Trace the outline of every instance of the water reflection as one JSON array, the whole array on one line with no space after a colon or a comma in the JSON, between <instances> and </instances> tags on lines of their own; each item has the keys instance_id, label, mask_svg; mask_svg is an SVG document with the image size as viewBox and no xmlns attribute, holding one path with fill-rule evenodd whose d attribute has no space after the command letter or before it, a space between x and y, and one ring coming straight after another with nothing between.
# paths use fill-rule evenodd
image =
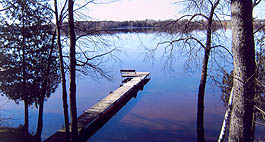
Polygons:
<instances>
[{"instance_id":1,"label":"water reflection","mask_svg":"<svg viewBox=\"0 0 265 142\"><path fill-rule=\"evenodd\" d=\"M151 82L146 87L143 92L140 93L136 99L133 99L109 122L88 141L104 141L166 141L196 141L196 96L188 93L184 94L177 92L183 92L178 89L173 87L171 91L165 91L170 87L165 88L161 87L159 92L153 91L154 82L158 82L152 78ZM216 137L218 136L218 128L222 121L222 116L223 108L221 103L215 103L218 99L214 97L210 97L209 101L206 101L206 105L214 108L210 109L206 109L206 117L207 115L206 125L207 141L212 139L216 141ZM153 73L151 77L156 77ZM183 89L182 86L179 87Z\"/></svg>"},{"instance_id":2,"label":"water reflection","mask_svg":"<svg viewBox=\"0 0 265 142\"><path fill-rule=\"evenodd\" d=\"M150 88L144 90L145 94L143 99L139 101L137 105L131 110L128 113L119 123L110 122L115 128L110 126L106 128L102 129L101 135L97 134L91 138L91 141L105 141L100 137L107 137L107 135L112 135L112 133L108 133L108 129L113 131L120 125L125 127L124 125L130 127L126 134L123 129L118 130L120 135L125 134L127 136L127 141L142 141L139 135L147 135L143 137L152 139L148 141L159 139L161 141L169 141L165 136L164 140L158 137L163 137L163 132L175 132L176 135L172 136L172 141L182 141L186 140L180 138L184 137L189 138L193 137L192 141L196 141L196 119L195 121L196 111L197 85L199 81L199 72L194 72L188 75L184 73L183 65L185 60L184 58L179 58L176 62L174 69L178 71L172 76L168 75L159 68L153 66L148 69L152 71L152 80L150 84ZM212 96L213 94L210 88L207 88L206 95L207 93L206 99L205 122L207 126L216 126L214 127L206 127L206 139L216 141L218 135L223 113L223 107L217 94L220 90L216 89L216 96ZM138 129L145 132L142 134L137 134L133 133ZM142 67L148 66L148 63L141 63ZM161 60L155 62L160 65L162 64ZM183 132L183 135L177 135L178 132ZM156 52L161 55L164 51ZM154 134L155 131L159 131L160 133ZM139 136L139 139L135 138ZM151 138L157 137L155 139Z\"/></svg>"},{"instance_id":3,"label":"water reflection","mask_svg":"<svg viewBox=\"0 0 265 142\"><path fill-rule=\"evenodd\" d=\"M197 89L200 77L199 72L185 72L184 66L185 60L180 53L175 57L179 57L173 66L176 72L170 73L162 69L164 63L160 57L163 52L162 48L157 53L158 58L155 58L154 63L150 62L143 62L145 56L145 52L144 46L149 47L155 47L158 42L165 40L163 37L158 37L154 34L117 34L123 40L115 41L116 45L121 47L128 54L122 54L118 57L124 62L120 65L110 65L114 79L111 83L104 80L99 80L96 82L92 79L88 77L80 76L77 81L77 105L79 115L85 110L106 96L109 92L118 88L121 82L119 70L122 68L136 69L136 71L150 71L152 78L150 82L145 87L143 91L138 94L136 98L130 101L105 125L92 137L88 141L96 142L99 141L154 141L196 141L196 116L197 94ZM205 128L206 140L216 140L218 136L222 121L224 112L223 104L220 100L220 90L216 88L214 92L212 88L208 87L206 91L205 102ZM61 92L60 86L45 104L44 117L43 140L51 135L63 126L63 114L61 100ZM32 123L36 124L37 118L37 111L33 108L30 115ZM19 115L21 111L21 107L9 106L10 111L17 109L15 113ZM35 131L36 126L31 126L31 132ZM12 121L17 125L21 124L21 121Z\"/></svg>"}]
</instances>

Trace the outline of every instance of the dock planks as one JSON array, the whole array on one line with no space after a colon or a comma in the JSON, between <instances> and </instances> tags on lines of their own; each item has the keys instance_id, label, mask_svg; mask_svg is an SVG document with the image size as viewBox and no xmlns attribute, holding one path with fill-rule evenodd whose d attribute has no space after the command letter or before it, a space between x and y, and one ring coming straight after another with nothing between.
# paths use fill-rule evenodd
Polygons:
<instances>
[{"instance_id":1,"label":"dock planks","mask_svg":"<svg viewBox=\"0 0 265 142\"><path fill-rule=\"evenodd\" d=\"M109 115L117 112L114 112L116 108L116 104L120 104L125 100L129 101L128 96L128 95L132 93L137 93L139 89L139 87L143 87L147 81L148 80L150 79L150 72L135 72L135 76L131 78L128 82L124 83L122 86L111 93L96 104L94 105L90 108L83 112L78 118L78 123L77 121L78 128L78 132L80 137L84 137L88 138L94 134L100 125L102 125L102 120L106 121L112 117L113 116ZM44 141L47 142L62 142L66 141L65 129L64 128L59 130L53 135ZM83 139L85 138L80 138Z\"/></svg>"}]
</instances>

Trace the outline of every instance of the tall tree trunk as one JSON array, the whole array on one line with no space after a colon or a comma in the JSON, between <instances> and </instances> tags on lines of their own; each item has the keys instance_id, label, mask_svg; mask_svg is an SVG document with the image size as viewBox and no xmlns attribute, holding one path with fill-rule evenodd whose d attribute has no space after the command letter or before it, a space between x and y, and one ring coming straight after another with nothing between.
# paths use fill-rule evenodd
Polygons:
<instances>
[{"instance_id":1,"label":"tall tree trunk","mask_svg":"<svg viewBox=\"0 0 265 142\"><path fill-rule=\"evenodd\" d=\"M73 0L68 0L68 19L70 43L70 92L70 102L71 118L72 122L71 122L72 140L73 141L75 142L78 141L77 122L77 116L76 99L76 84L75 80L76 74L76 67L75 48L76 40L75 35L73 11L73 7L74 3Z\"/></svg>"},{"instance_id":2,"label":"tall tree trunk","mask_svg":"<svg viewBox=\"0 0 265 142\"><path fill-rule=\"evenodd\" d=\"M254 41L253 34L252 11L252 0L231 0L232 25L232 49L234 60L233 62L234 66L234 71L233 86L234 90L233 105L229 133L229 142L247 142L251 141L252 131L253 110L254 100L255 86L254 82L255 78L255 62Z\"/></svg>"},{"instance_id":3,"label":"tall tree trunk","mask_svg":"<svg viewBox=\"0 0 265 142\"><path fill-rule=\"evenodd\" d=\"M64 65L63 60L62 49L60 37L61 37L60 33L61 27L60 29L60 24L59 20L57 4L57 0L54 0L55 15L56 21L56 25L57 41L58 49L59 53L60 69L61 74L62 88L62 98L63 102L64 116L65 125L67 141L68 140L70 139L69 128L69 119L67 98L66 81L65 76ZM62 20L61 18L60 20Z\"/></svg>"},{"instance_id":4,"label":"tall tree trunk","mask_svg":"<svg viewBox=\"0 0 265 142\"><path fill-rule=\"evenodd\" d=\"M28 98L27 93L25 93L26 82L25 59L25 53L26 55L25 50L26 50L25 47L25 30L24 13L24 7L26 3L25 4L25 0L23 0L22 9L22 77L23 81L22 86L22 94L24 101L24 128L26 133L28 133L29 122L28 118L29 120L28 105Z\"/></svg>"},{"instance_id":5,"label":"tall tree trunk","mask_svg":"<svg viewBox=\"0 0 265 142\"><path fill-rule=\"evenodd\" d=\"M212 27L213 17L215 10L218 5L220 1L221 0L217 0L211 8L207 22L207 32L206 45L204 51L205 51L204 56L202 67L200 84L199 87L198 95L197 114L197 141L199 142L203 142L205 141L204 126L204 103L205 89L207 78L208 64L209 56L210 58L211 45Z\"/></svg>"},{"instance_id":6,"label":"tall tree trunk","mask_svg":"<svg viewBox=\"0 0 265 142\"><path fill-rule=\"evenodd\" d=\"M29 129L29 115L28 102L26 98L24 98L24 124L23 129L24 127L24 132L26 136L24 140L25 141L30 141L30 137L28 127Z\"/></svg>"},{"instance_id":7,"label":"tall tree trunk","mask_svg":"<svg viewBox=\"0 0 265 142\"><path fill-rule=\"evenodd\" d=\"M201 74L201 78L200 83L198 96L197 113L197 142L203 142L205 141L204 130L204 100L205 88L207 77L207 71L208 61L210 54L210 50L205 50L204 58L203 61L203 65Z\"/></svg>"},{"instance_id":8,"label":"tall tree trunk","mask_svg":"<svg viewBox=\"0 0 265 142\"><path fill-rule=\"evenodd\" d=\"M26 133L28 133L29 121L29 117L28 104L27 99L24 99L24 129Z\"/></svg>"},{"instance_id":9,"label":"tall tree trunk","mask_svg":"<svg viewBox=\"0 0 265 142\"><path fill-rule=\"evenodd\" d=\"M35 137L35 141L36 141L40 142L41 140L41 135L43 127L43 116L44 102L44 97L45 95L43 94L40 99L39 108L38 120L37 129L36 133L34 137Z\"/></svg>"}]
</instances>

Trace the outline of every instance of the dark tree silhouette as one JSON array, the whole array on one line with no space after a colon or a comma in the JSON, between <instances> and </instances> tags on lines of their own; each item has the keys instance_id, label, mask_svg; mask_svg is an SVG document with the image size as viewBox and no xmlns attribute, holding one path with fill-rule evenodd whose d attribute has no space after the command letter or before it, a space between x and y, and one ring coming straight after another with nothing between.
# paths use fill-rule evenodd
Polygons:
<instances>
[{"instance_id":1,"label":"dark tree silhouette","mask_svg":"<svg viewBox=\"0 0 265 142\"><path fill-rule=\"evenodd\" d=\"M40 140L43 124L42 120L43 114L43 107L45 98L48 98L52 92L54 92L59 81L59 77L57 73L58 66L56 60L57 56L55 52L53 52L53 41L52 28L50 24L52 17L51 11L47 10L48 4L46 1L10 1L4 0L0 2L4 8L9 7L5 12L4 18L2 16L0 37L1 53L1 72L0 77L1 75L1 92L18 103L22 99L25 105L25 131L28 132L28 105L34 104L39 107L39 117L36 135Z\"/></svg>"},{"instance_id":2,"label":"dark tree silhouette","mask_svg":"<svg viewBox=\"0 0 265 142\"><path fill-rule=\"evenodd\" d=\"M70 100L71 120L72 120L71 125L72 142L73 141L78 141L77 122L77 117L76 98L76 81L75 83L76 75L76 50L75 52L76 44L75 28L74 21L74 15L73 11L74 1L72 0L68 0L68 23L70 42L70 66L69 70L70 74L70 86L69 90Z\"/></svg>"},{"instance_id":3,"label":"dark tree silhouette","mask_svg":"<svg viewBox=\"0 0 265 142\"><path fill-rule=\"evenodd\" d=\"M54 0L54 13L56 22L56 26L57 42L58 50L59 54L60 68L61 75L62 91L62 96L63 104L64 114L65 126L66 134L66 138L69 142L70 139L69 122L69 114L68 109L67 94L66 83L65 70L63 58L62 48L61 41L61 30L62 20L64 9L66 5L67 1L65 1L65 3L60 13L60 15L58 11L57 0Z\"/></svg>"}]
</instances>

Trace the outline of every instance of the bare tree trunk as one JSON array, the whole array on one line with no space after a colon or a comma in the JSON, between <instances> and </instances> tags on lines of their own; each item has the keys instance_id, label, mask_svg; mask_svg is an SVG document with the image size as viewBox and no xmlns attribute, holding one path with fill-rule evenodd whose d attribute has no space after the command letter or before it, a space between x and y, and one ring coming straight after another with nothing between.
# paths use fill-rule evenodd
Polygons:
<instances>
[{"instance_id":1,"label":"bare tree trunk","mask_svg":"<svg viewBox=\"0 0 265 142\"><path fill-rule=\"evenodd\" d=\"M76 41L74 27L73 7L74 3L73 0L68 0L68 19L70 43L70 92L70 102L71 118L72 122L71 122L72 140L73 142L78 141L77 122L77 116L76 99L76 84L75 80L76 72L76 66L75 47Z\"/></svg>"},{"instance_id":2,"label":"bare tree trunk","mask_svg":"<svg viewBox=\"0 0 265 142\"><path fill-rule=\"evenodd\" d=\"M255 76L255 62L254 41L253 34L252 11L252 0L231 0L232 25L232 48L234 60L234 71L233 86L234 90L233 105L229 133L229 142L247 142L251 141L252 132L253 108L254 103L255 83L254 84Z\"/></svg>"},{"instance_id":3,"label":"bare tree trunk","mask_svg":"<svg viewBox=\"0 0 265 142\"><path fill-rule=\"evenodd\" d=\"M207 77L207 71L208 61L210 54L210 50L205 50L204 58L203 61L203 65L201 74L201 78L200 83L198 96L197 113L197 141L199 142L203 142L205 141L204 130L204 100L205 88Z\"/></svg>"},{"instance_id":4,"label":"bare tree trunk","mask_svg":"<svg viewBox=\"0 0 265 142\"><path fill-rule=\"evenodd\" d=\"M214 4L211 8L211 9L207 22L207 32L206 45L204 51L205 51L204 56L202 67L200 84L199 87L198 97L197 112L197 141L199 142L203 142L205 141L204 126L204 101L205 89L207 78L208 65L208 61L210 56L211 45L212 27L213 17L215 10L218 5L220 0L219 0L214 3Z\"/></svg>"},{"instance_id":5,"label":"bare tree trunk","mask_svg":"<svg viewBox=\"0 0 265 142\"><path fill-rule=\"evenodd\" d=\"M70 139L69 128L69 119L67 98L66 81L64 67L62 51L62 49L60 37L61 37L60 33L61 27L60 29L60 24L59 20L57 4L57 0L54 0L55 15L56 21L56 25L57 41L58 49L59 53L60 67L61 76L62 86L62 98L63 102L64 116L65 125L67 141L68 140Z\"/></svg>"},{"instance_id":6,"label":"bare tree trunk","mask_svg":"<svg viewBox=\"0 0 265 142\"><path fill-rule=\"evenodd\" d=\"M230 122L231 112L232 108L233 92L233 88L232 88L229 98L227 109L225 113L225 115L222 126L219 137L218 142L224 142L225 140L225 136L227 128L227 126Z\"/></svg>"}]
</instances>

